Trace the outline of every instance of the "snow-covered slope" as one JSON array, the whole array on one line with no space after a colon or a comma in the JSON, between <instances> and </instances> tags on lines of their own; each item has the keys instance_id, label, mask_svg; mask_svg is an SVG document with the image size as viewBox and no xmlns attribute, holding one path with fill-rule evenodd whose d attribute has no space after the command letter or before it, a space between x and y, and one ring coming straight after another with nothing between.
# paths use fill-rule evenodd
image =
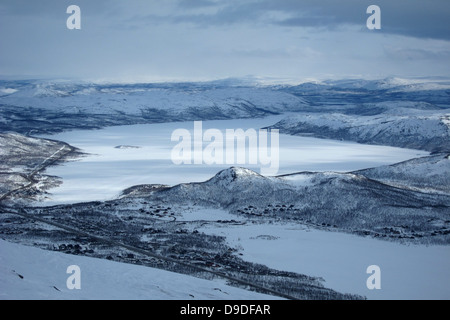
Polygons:
<instances>
[{"instance_id":1,"label":"snow-covered slope","mask_svg":"<svg viewBox=\"0 0 450 320\"><path fill-rule=\"evenodd\" d=\"M178 121L247 118L297 111L307 104L302 98L269 88L255 87L226 86L215 83L165 84L143 84L125 85L54 82L30 82L17 84L16 91L6 96L0 96L0 114L3 119L5 129L23 133L34 132L52 132L76 128L84 128L88 129L116 125Z\"/></svg>"},{"instance_id":2,"label":"snow-covered slope","mask_svg":"<svg viewBox=\"0 0 450 320\"><path fill-rule=\"evenodd\" d=\"M448 95L447 93L450 88L450 79L446 78L413 78L409 79L394 77L374 80L356 79L326 80L322 81L306 82L296 86L286 86L282 89L303 97L317 101L321 100L320 95L329 99L334 97L348 100L352 99L360 102L397 101L424 101L437 104L448 104Z\"/></svg>"},{"instance_id":3,"label":"snow-covered slope","mask_svg":"<svg viewBox=\"0 0 450 320\"><path fill-rule=\"evenodd\" d=\"M4 134L0 133L0 202L6 199L10 199L15 197L21 199L35 199L45 195L47 190L60 184L60 179L43 174L46 168L53 165L62 163L81 156L81 152L77 149L63 142L45 139L28 137L14 133L8 133ZM25 189L20 194L16 193L21 189Z\"/></svg>"},{"instance_id":4,"label":"snow-covered slope","mask_svg":"<svg viewBox=\"0 0 450 320\"><path fill-rule=\"evenodd\" d=\"M388 78L377 80L364 80L358 79L334 80L325 81L324 84L344 89L354 89L377 90L384 90L392 92L409 91L448 90L450 89L450 80L443 78L411 78L411 79L396 77L388 77Z\"/></svg>"},{"instance_id":5,"label":"snow-covered slope","mask_svg":"<svg viewBox=\"0 0 450 320\"><path fill-rule=\"evenodd\" d=\"M231 212L259 217L294 220L298 220L323 226L332 226L343 231L395 238L404 238L448 244L450 231L450 195L446 193L424 193L413 190L409 187L393 186L368 178L361 174L325 172L321 173L300 173L271 178L261 176L249 170L240 168L231 168L220 172L212 179L203 183L182 184L171 188L157 189L153 191L141 186L128 190L132 195L166 203L193 203L206 206L225 208ZM447 166L430 158L428 164L420 163L418 168L433 167L438 171ZM401 232L393 231L393 227L400 227ZM411 164L411 170L414 171L415 164Z\"/></svg>"},{"instance_id":6,"label":"snow-covered slope","mask_svg":"<svg viewBox=\"0 0 450 320\"><path fill-rule=\"evenodd\" d=\"M181 83L104 84L81 82L47 81L0 81L0 131L10 130L23 133L36 132L53 132L78 128L89 129L115 125L180 121L246 118L293 112L305 112L320 113L341 112L345 114L364 115L375 115L390 109L404 108L402 116L409 116L409 109L439 110L448 108L448 92L450 85L449 79L411 79L390 78L378 80L368 80L354 79L303 83L298 86L259 84L257 80L228 79L221 81Z\"/></svg>"},{"instance_id":7,"label":"snow-covered slope","mask_svg":"<svg viewBox=\"0 0 450 320\"><path fill-rule=\"evenodd\" d=\"M383 166L375 168L358 171L356 173L388 184L405 188L415 188L424 192L431 192L436 191L450 194L450 163L449 154L438 154L427 157L414 159L390 166Z\"/></svg>"},{"instance_id":8,"label":"snow-covered slope","mask_svg":"<svg viewBox=\"0 0 450 320\"><path fill-rule=\"evenodd\" d=\"M288 117L271 127L278 129L283 133L297 135L310 135L321 138L325 138L355 141L360 143L385 145L423 150L435 152L450 152L450 110L437 112L421 111L415 109L409 113L405 112L401 114L398 110L371 116L344 115L340 113L326 114L302 114Z\"/></svg>"},{"instance_id":9,"label":"snow-covered slope","mask_svg":"<svg viewBox=\"0 0 450 320\"><path fill-rule=\"evenodd\" d=\"M201 90L187 89L183 87L162 88L123 86L91 85L87 86L73 85L68 87L57 84L38 84L26 89L21 90L1 99L4 104L13 104L20 107L30 106L50 110L57 110L68 113L72 111L85 112L89 114L115 114L120 113L141 115L143 112L154 109L162 110L174 115L194 109L204 110L213 109L218 112L229 113L243 116L253 109L254 111L267 109L271 112L285 111L297 108L305 102L301 99L286 93L262 88L241 88L237 87L219 88L206 87Z\"/></svg>"},{"instance_id":10,"label":"snow-covered slope","mask_svg":"<svg viewBox=\"0 0 450 320\"><path fill-rule=\"evenodd\" d=\"M266 203L274 201L273 197L279 198L280 194L286 191L290 194L293 188L287 184L286 185L276 178L265 177L245 168L232 167L221 171L211 179L203 183L195 183L181 184L164 190L160 192L155 193L156 197L178 199L181 201L193 201L223 207L227 207L239 204L246 203L250 204L254 202Z\"/></svg>"},{"instance_id":11,"label":"snow-covered slope","mask_svg":"<svg viewBox=\"0 0 450 320\"><path fill-rule=\"evenodd\" d=\"M3 172L9 172L13 166L15 171L27 172L37 168L43 161L64 147L70 148L66 143L58 141L24 136L19 134L11 133L4 134L0 133L0 170Z\"/></svg>"},{"instance_id":12,"label":"snow-covered slope","mask_svg":"<svg viewBox=\"0 0 450 320\"><path fill-rule=\"evenodd\" d=\"M223 299L230 300L252 300L279 299L279 298L261 294L225 285L221 280L210 281L166 271L152 268L114 262L106 260L46 251L36 248L15 244L0 240L0 300L40 300L44 299L67 300L128 300L132 299L159 300L219 300ZM67 267L77 265L81 270L81 290L69 290L66 285L66 281L71 274L67 274Z\"/></svg>"}]
</instances>

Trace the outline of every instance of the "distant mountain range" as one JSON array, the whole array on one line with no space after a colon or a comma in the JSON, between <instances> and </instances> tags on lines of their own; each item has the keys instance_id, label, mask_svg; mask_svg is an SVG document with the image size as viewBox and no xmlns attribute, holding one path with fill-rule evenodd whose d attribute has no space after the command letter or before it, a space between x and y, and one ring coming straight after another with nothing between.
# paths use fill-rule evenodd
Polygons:
<instances>
[{"instance_id":1,"label":"distant mountain range","mask_svg":"<svg viewBox=\"0 0 450 320\"><path fill-rule=\"evenodd\" d=\"M47 133L73 129L90 129L116 125L181 121L230 119L262 117L268 115L300 111L307 103L302 98L280 91L268 88L219 85L215 83L197 84L155 84L111 85L27 82L0 82L0 87L11 94L0 96L0 119L1 131L13 131L26 134Z\"/></svg>"},{"instance_id":2,"label":"distant mountain range","mask_svg":"<svg viewBox=\"0 0 450 320\"><path fill-rule=\"evenodd\" d=\"M0 81L0 132L11 131L26 134L49 133L75 129L91 129L119 125L181 121L230 119L263 117L268 115L299 113L298 118L276 124L283 132L291 134L310 134L321 137L352 140L365 143L383 144L434 151L448 152L448 142L450 80L441 78L408 80L396 78L380 80L363 80L357 79L303 83L299 85L273 85L263 84L263 79L229 79L220 81L185 83L130 84L100 84L80 82L20 81ZM370 118L353 119L353 116L366 116ZM356 128L368 123L362 131ZM304 114L309 114L312 118L305 118ZM386 132L385 127L391 127Z\"/></svg>"}]
</instances>

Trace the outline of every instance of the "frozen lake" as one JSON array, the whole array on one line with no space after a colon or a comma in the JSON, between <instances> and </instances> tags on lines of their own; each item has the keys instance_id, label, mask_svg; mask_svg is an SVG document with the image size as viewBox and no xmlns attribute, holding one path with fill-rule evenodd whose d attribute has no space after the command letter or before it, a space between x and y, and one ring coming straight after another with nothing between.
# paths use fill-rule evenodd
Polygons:
<instances>
[{"instance_id":1,"label":"frozen lake","mask_svg":"<svg viewBox=\"0 0 450 320\"><path fill-rule=\"evenodd\" d=\"M124 188L141 184L160 184L175 185L180 183L205 181L213 176L219 171L233 165L176 165L172 162L171 155L172 149L179 143L170 141L173 131L177 129L186 129L193 133L194 122L184 122L182 123L168 123L111 127L99 130L79 130L43 137L64 141L90 154L79 161L48 169L47 174L60 176L64 180L61 186L51 190L52 196L45 204L69 203L96 200L107 200L117 196ZM426 156L427 152L390 147L365 145L349 142L280 135L279 162L278 175L302 171L350 171L400 162L420 156ZM210 121L203 122L203 131L212 128L221 130L225 134L226 129L258 129L275 123L282 118L275 116L262 119ZM237 165L260 172L260 165ZM130 148L118 149L117 146L131 146L140 148Z\"/></svg>"},{"instance_id":2,"label":"frozen lake","mask_svg":"<svg viewBox=\"0 0 450 320\"><path fill-rule=\"evenodd\" d=\"M248 223L244 225L207 225L201 228L202 232L226 237L230 246L236 248L244 260L262 264L275 269L299 273L323 278L325 286L340 292L358 294L373 300L383 299L394 300L450 299L450 288L447 283L450 278L450 246L406 245L348 234L312 229L303 225L292 223L255 224ZM183 217L178 221L189 221L204 220L208 221L225 220L245 221L245 217L240 217L219 209L200 209L183 212ZM381 271L381 290L368 290L366 283L368 277L367 266L378 265Z\"/></svg>"},{"instance_id":3,"label":"frozen lake","mask_svg":"<svg viewBox=\"0 0 450 320\"><path fill-rule=\"evenodd\" d=\"M304 226L291 224L279 225L254 225L236 226L224 228L203 228L203 232L226 236L229 243L240 250L245 260L266 265L275 269L295 272L324 278L324 285L340 292L361 294L371 300L385 299L396 300L450 299L450 288L447 283L450 278L450 248L446 246L427 246L406 245L346 234L310 229ZM366 273L367 266L378 265L381 271L381 290L369 290L365 284L370 274Z\"/></svg>"}]
</instances>

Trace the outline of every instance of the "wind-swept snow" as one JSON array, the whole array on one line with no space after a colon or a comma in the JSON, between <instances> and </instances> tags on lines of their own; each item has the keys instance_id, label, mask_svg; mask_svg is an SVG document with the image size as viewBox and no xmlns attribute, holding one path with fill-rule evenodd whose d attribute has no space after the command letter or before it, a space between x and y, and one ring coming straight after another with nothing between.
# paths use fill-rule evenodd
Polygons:
<instances>
[{"instance_id":1,"label":"wind-swept snow","mask_svg":"<svg viewBox=\"0 0 450 320\"><path fill-rule=\"evenodd\" d=\"M0 239L0 300L18 299L23 300L59 299L70 300L168 300L202 300L207 299L220 300L224 299L229 300L253 300L278 299L278 298L228 286L219 280L210 281L152 268L109 261L105 260L52 252L7 242ZM81 270L81 290L69 290L66 285L66 281L71 274L67 274L67 268L72 265L78 265Z\"/></svg>"}]
</instances>

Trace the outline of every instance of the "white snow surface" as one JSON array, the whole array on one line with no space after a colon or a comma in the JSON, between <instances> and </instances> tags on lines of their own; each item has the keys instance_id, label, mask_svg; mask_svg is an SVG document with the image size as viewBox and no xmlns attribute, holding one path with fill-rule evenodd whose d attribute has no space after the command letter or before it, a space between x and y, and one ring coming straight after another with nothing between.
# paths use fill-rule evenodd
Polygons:
<instances>
[{"instance_id":1,"label":"white snow surface","mask_svg":"<svg viewBox=\"0 0 450 320\"><path fill-rule=\"evenodd\" d=\"M270 300L279 298L261 294L225 285L223 280L210 281L189 276L152 268L115 262L111 261L42 250L37 248L29 247L0 240L0 300L146 300ZM81 290L68 290L66 283L67 279L72 274L67 274L67 267L77 265L81 270Z\"/></svg>"},{"instance_id":2,"label":"white snow surface","mask_svg":"<svg viewBox=\"0 0 450 320\"><path fill-rule=\"evenodd\" d=\"M17 92L18 90L10 88L0 88L0 96L9 95Z\"/></svg>"}]
</instances>

